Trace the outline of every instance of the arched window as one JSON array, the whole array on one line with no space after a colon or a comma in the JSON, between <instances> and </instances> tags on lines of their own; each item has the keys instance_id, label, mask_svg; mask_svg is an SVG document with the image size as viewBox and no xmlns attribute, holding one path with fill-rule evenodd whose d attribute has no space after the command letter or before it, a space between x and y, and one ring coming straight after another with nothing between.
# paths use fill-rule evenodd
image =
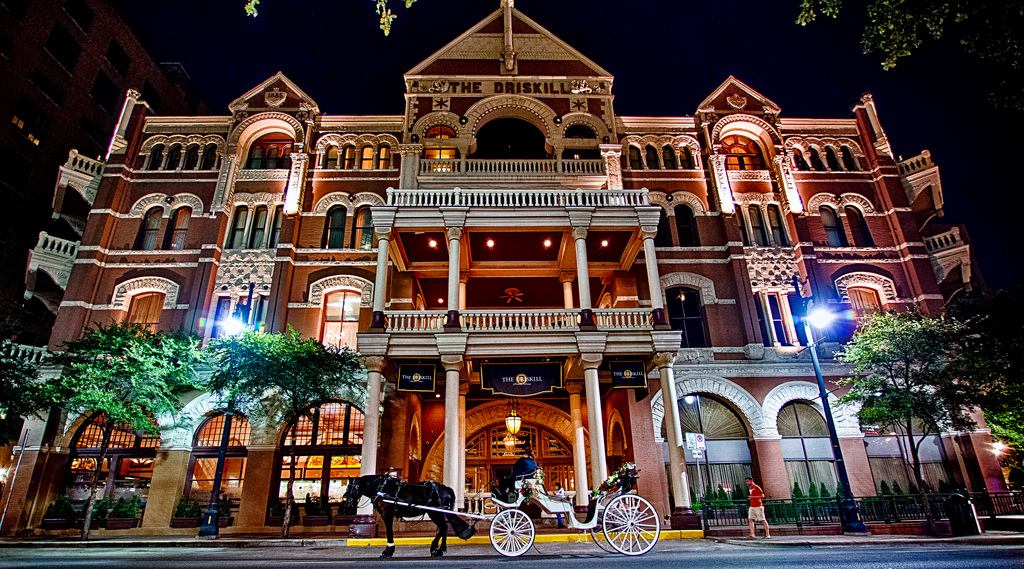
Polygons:
<instances>
[{"instance_id":1,"label":"arched window","mask_svg":"<svg viewBox=\"0 0 1024 569\"><path fill-rule=\"evenodd\" d=\"M216 145L211 143L206 146L203 152L202 162L199 169L206 170L211 170L215 168L217 160Z\"/></svg>"},{"instance_id":2,"label":"arched window","mask_svg":"<svg viewBox=\"0 0 1024 569\"><path fill-rule=\"evenodd\" d=\"M671 328L677 330L682 330L681 347L695 348L708 346L702 305L699 291L689 288L679 287L666 290L667 303L666 307Z\"/></svg>"},{"instance_id":3,"label":"arched window","mask_svg":"<svg viewBox=\"0 0 1024 569\"><path fill-rule=\"evenodd\" d=\"M814 171L826 171L826 167L822 161L818 152L817 149L812 147L809 152L810 158L810 163Z\"/></svg>"},{"instance_id":4,"label":"arched window","mask_svg":"<svg viewBox=\"0 0 1024 569\"><path fill-rule=\"evenodd\" d=\"M282 206L276 206L274 209L274 213L272 223L272 227L270 239L268 246L270 248L275 248L278 246L283 218L283 211Z\"/></svg>"},{"instance_id":5,"label":"arched window","mask_svg":"<svg viewBox=\"0 0 1024 569\"><path fill-rule=\"evenodd\" d=\"M659 169L659 164L658 153L655 147L648 145L646 148L646 165L648 169Z\"/></svg>"},{"instance_id":6,"label":"arched window","mask_svg":"<svg viewBox=\"0 0 1024 569\"><path fill-rule=\"evenodd\" d=\"M225 417L224 413L218 413L206 419L198 429L193 443L190 463L188 471L187 496L205 503L210 499L216 472L219 448L224 435ZM240 502L247 460L247 447L250 443L250 424L245 416L236 412L232 414L228 436L228 443L222 475L220 491L228 497L235 506Z\"/></svg>"},{"instance_id":7,"label":"arched window","mask_svg":"<svg viewBox=\"0 0 1024 569\"><path fill-rule=\"evenodd\" d=\"M671 235L666 212L663 208L659 207L659 219L657 232L654 239L655 246L660 247L672 247L672 242Z\"/></svg>"},{"instance_id":8,"label":"arched window","mask_svg":"<svg viewBox=\"0 0 1024 569\"><path fill-rule=\"evenodd\" d=\"M769 245L767 234L762 215L759 207L751 204L748 208L748 213L751 229L756 246L764 247Z\"/></svg>"},{"instance_id":9,"label":"arched window","mask_svg":"<svg viewBox=\"0 0 1024 569\"><path fill-rule=\"evenodd\" d=\"M841 151L843 163L847 171L858 171L859 169L856 158L853 155L849 148L845 146L841 147Z\"/></svg>"},{"instance_id":10,"label":"arched window","mask_svg":"<svg viewBox=\"0 0 1024 569\"><path fill-rule=\"evenodd\" d=\"M146 170L158 170L162 164L164 156L164 144L157 144L151 149Z\"/></svg>"},{"instance_id":11,"label":"arched window","mask_svg":"<svg viewBox=\"0 0 1024 569\"><path fill-rule=\"evenodd\" d=\"M323 238L321 247L330 249L335 248L344 248L345 244L345 229L347 213L347 209L343 206L333 206L327 213Z\"/></svg>"},{"instance_id":12,"label":"arched window","mask_svg":"<svg viewBox=\"0 0 1024 569\"><path fill-rule=\"evenodd\" d=\"M837 479L833 465L833 456L827 428L822 415L812 406L806 402L794 401L783 406L778 415L777 422L778 431L782 438L781 442L783 458L790 487L797 483L806 497L809 493L812 485L818 495L823 484L828 494L835 495Z\"/></svg>"},{"instance_id":13,"label":"arched window","mask_svg":"<svg viewBox=\"0 0 1024 569\"><path fill-rule=\"evenodd\" d=\"M853 309L858 318L862 318L876 313L881 310L881 305L878 294L874 289L867 287L848 287L847 292Z\"/></svg>"},{"instance_id":14,"label":"arched window","mask_svg":"<svg viewBox=\"0 0 1024 569\"><path fill-rule=\"evenodd\" d=\"M355 168L355 155L356 151L354 146L349 145L344 147L342 154L342 169L350 170Z\"/></svg>"},{"instance_id":15,"label":"arched window","mask_svg":"<svg viewBox=\"0 0 1024 569\"><path fill-rule=\"evenodd\" d=\"M373 238L374 228L373 230L372 211L367 205L358 210L355 221L355 226L353 244L355 248L367 250L374 248Z\"/></svg>"},{"instance_id":16,"label":"arched window","mask_svg":"<svg viewBox=\"0 0 1024 569\"><path fill-rule=\"evenodd\" d=\"M100 467L100 479L98 487L98 496L112 499L138 497L144 507L153 472L156 450L160 442L159 436L137 431L124 424L109 425L104 415L96 414L86 421L75 435L70 446L68 474L69 485L66 492L74 503L81 504L87 499L89 487L99 459L105 431L110 428L108 448Z\"/></svg>"},{"instance_id":17,"label":"arched window","mask_svg":"<svg viewBox=\"0 0 1024 569\"><path fill-rule=\"evenodd\" d=\"M267 206L258 206L254 211L252 226L247 245L247 249L255 249L262 248L265 235L268 216L268 210Z\"/></svg>"},{"instance_id":18,"label":"arched window","mask_svg":"<svg viewBox=\"0 0 1024 569\"><path fill-rule=\"evenodd\" d=\"M445 125L438 125L430 128L425 134L424 138L439 138L444 139L455 138L456 134L452 128Z\"/></svg>"},{"instance_id":19,"label":"arched window","mask_svg":"<svg viewBox=\"0 0 1024 569\"><path fill-rule=\"evenodd\" d=\"M429 148L425 148L423 157L426 159L443 160L452 160L458 158L458 152L456 148L450 147L440 147L434 146ZM429 129L425 134L424 139L449 139L456 138L456 134L452 128L444 125L437 125ZM440 166L435 171L451 171L449 166Z\"/></svg>"},{"instance_id":20,"label":"arched window","mask_svg":"<svg viewBox=\"0 0 1024 569\"><path fill-rule=\"evenodd\" d=\"M198 164L199 158L199 147L196 145L190 145L187 150L184 163L182 169L185 170L194 170Z\"/></svg>"},{"instance_id":21,"label":"arched window","mask_svg":"<svg viewBox=\"0 0 1024 569\"><path fill-rule=\"evenodd\" d=\"M795 168L800 171L804 171L811 170L800 150L794 149L793 153Z\"/></svg>"},{"instance_id":22,"label":"arched window","mask_svg":"<svg viewBox=\"0 0 1024 569\"><path fill-rule=\"evenodd\" d=\"M587 139L595 139L596 135L592 128L581 124L576 124L568 127L565 132L564 138Z\"/></svg>"},{"instance_id":23,"label":"arched window","mask_svg":"<svg viewBox=\"0 0 1024 569\"><path fill-rule=\"evenodd\" d=\"M709 492L716 492L720 485L729 498L733 498L732 493L737 487L746 491L744 479L751 474L751 459L748 430L739 416L733 409L712 396L692 393L679 398L678 403L680 426L684 432L700 433L705 436L706 447L702 461L687 461L687 475L694 491L693 499L705 499Z\"/></svg>"},{"instance_id":24,"label":"arched window","mask_svg":"<svg viewBox=\"0 0 1024 569\"><path fill-rule=\"evenodd\" d=\"M744 246L749 246L751 241L744 220L742 208L739 204L734 204L736 218L742 238L742 242Z\"/></svg>"},{"instance_id":25,"label":"arched window","mask_svg":"<svg viewBox=\"0 0 1024 569\"><path fill-rule=\"evenodd\" d=\"M330 170L337 169L338 165L339 152L337 146L332 145L328 147L324 165L324 169L328 169Z\"/></svg>"},{"instance_id":26,"label":"arched window","mask_svg":"<svg viewBox=\"0 0 1024 569\"><path fill-rule=\"evenodd\" d=\"M381 145L378 149L377 163L376 168L382 170L391 169L391 150L389 145Z\"/></svg>"},{"instance_id":27,"label":"arched window","mask_svg":"<svg viewBox=\"0 0 1024 569\"><path fill-rule=\"evenodd\" d=\"M160 292L150 292L148 293L140 293L132 296L125 323L130 324L137 324L148 330L155 332L158 327L163 305L165 301L165 294Z\"/></svg>"},{"instance_id":28,"label":"arched window","mask_svg":"<svg viewBox=\"0 0 1024 569\"><path fill-rule=\"evenodd\" d=\"M226 248L231 249L244 247L244 238L246 226L248 218L248 210L247 206L238 206L235 211L232 225L229 231Z\"/></svg>"},{"instance_id":29,"label":"arched window","mask_svg":"<svg viewBox=\"0 0 1024 569\"><path fill-rule=\"evenodd\" d=\"M866 223L866 219L857 207L847 206L845 209L846 218L849 225L853 244L856 247L873 247L874 243Z\"/></svg>"},{"instance_id":30,"label":"arched window","mask_svg":"<svg viewBox=\"0 0 1024 569\"><path fill-rule=\"evenodd\" d=\"M674 211L679 242L679 246L688 247L700 246L699 236L693 210L687 205L681 204L674 207Z\"/></svg>"},{"instance_id":31,"label":"arched window","mask_svg":"<svg viewBox=\"0 0 1024 569\"><path fill-rule=\"evenodd\" d=\"M158 237L163 211L162 207L157 206L150 209L144 215L136 241L134 248L136 250L156 250L158 242Z\"/></svg>"},{"instance_id":32,"label":"arched window","mask_svg":"<svg viewBox=\"0 0 1024 569\"><path fill-rule=\"evenodd\" d=\"M181 159L182 149L181 145L175 144L170 149L164 169L167 170L176 170Z\"/></svg>"},{"instance_id":33,"label":"arched window","mask_svg":"<svg viewBox=\"0 0 1024 569\"><path fill-rule=\"evenodd\" d=\"M250 169L286 169L290 167L289 150L293 142L290 136L280 133L269 133L260 137L250 145L248 156L245 168Z\"/></svg>"},{"instance_id":34,"label":"arched window","mask_svg":"<svg viewBox=\"0 0 1024 569\"><path fill-rule=\"evenodd\" d=\"M695 169L695 163L691 149L687 146L683 146L681 150L681 160L680 169Z\"/></svg>"},{"instance_id":35,"label":"arched window","mask_svg":"<svg viewBox=\"0 0 1024 569\"><path fill-rule=\"evenodd\" d=\"M740 135L732 135L723 138L721 142L722 146L722 152L726 154L726 170L765 170L765 163L760 147L752 140Z\"/></svg>"},{"instance_id":36,"label":"arched window","mask_svg":"<svg viewBox=\"0 0 1024 569\"><path fill-rule=\"evenodd\" d=\"M664 167L666 169L676 169L677 166L676 161L676 157L674 148L670 145L667 145L662 147L662 155Z\"/></svg>"},{"instance_id":37,"label":"arched window","mask_svg":"<svg viewBox=\"0 0 1024 569\"><path fill-rule=\"evenodd\" d=\"M842 171L843 169L840 165L834 150L831 146L827 146L825 150L826 156L826 161L829 169L833 171Z\"/></svg>"},{"instance_id":38,"label":"arched window","mask_svg":"<svg viewBox=\"0 0 1024 569\"><path fill-rule=\"evenodd\" d=\"M321 342L325 345L341 348L346 347L355 348L359 322L361 296L359 292L345 291L337 291L324 295L324 306Z\"/></svg>"},{"instance_id":39,"label":"arched window","mask_svg":"<svg viewBox=\"0 0 1024 569\"><path fill-rule=\"evenodd\" d=\"M286 428L281 453L280 468L277 474L278 487L274 497L282 501L286 496L288 479L292 469L291 455L295 455L294 469L295 473L294 495L300 500L306 495L320 499L322 503L340 502L351 479L360 476L361 448L363 436L364 415L361 409L347 402L331 402L310 410L308 415L303 415ZM355 515L353 511L338 514Z\"/></svg>"},{"instance_id":40,"label":"arched window","mask_svg":"<svg viewBox=\"0 0 1024 569\"><path fill-rule=\"evenodd\" d=\"M641 170L643 167L639 148L631 145L628 152L629 158L629 165L630 169L635 170Z\"/></svg>"},{"instance_id":41,"label":"arched window","mask_svg":"<svg viewBox=\"0 0 1024 569\"><path fill-rule=\"evenodd\" d=\"M192 211L190 207L180 207L172 212L169 221L163 244L163 249L182 250L185 246L185 237L187 232Z\"/></svg>"},{"instance_id":42,"label":"arched window","mask_svg":"<svg viewBox=\"0 0 1024 569\"><path fill-rule=\"evenodd\" d=\"M780 246L789 246L790 244L783 219L779 207L773 203L767 206L768 218L774 244Z\"/></svg>"},{"instance_id":43,"label":"arched window","mask_svg":"<svg viewBox=\"0 0 1024 569\"><path fill-rule=\"evenodd\" d=\"M828 206L822 206L819 211L823 226L826 234L827 242L830 247L844 247L848 246L845 233L836 212Z\"/></svg>"},{"instance_id":44,"label":"arched window","mask_svg":"<svg viewBox=\"0 0 1024 569\"><path fill-rule=\"evenodd\" d=\"M366 170L373 169L373 147L368 145L362 147L360 154L360 169Z\"/></svg>"}]
</instances>

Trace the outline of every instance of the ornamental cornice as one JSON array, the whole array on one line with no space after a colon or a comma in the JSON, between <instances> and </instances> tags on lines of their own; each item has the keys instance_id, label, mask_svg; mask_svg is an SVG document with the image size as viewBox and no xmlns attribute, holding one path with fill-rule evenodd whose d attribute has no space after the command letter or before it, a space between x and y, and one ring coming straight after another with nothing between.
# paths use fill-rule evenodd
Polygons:
<instances>
[{"instance_id":1,"label":"ornamental cornice","mask_svg":"<svg viewBox=\"0 0 1024 569\"><path fill-rule=\"evenodd\" d=\"M676 201L689 206L695 216L702 216L707 214L705 206L702 200L694 194L685 191L670 193L672 200L675 205L681 205ZM668 214L674 216L674 210Z\"/></svg>"},{"instance_id":2,"label":"ornamental cornice","mask_svg":"<svg viewBox=\"0 0 1024 569\"><path fill-rule=\"evenodd\" d=\"M354 275L335 275L323 278L311 283L306 307L322 307L325 294L336 290L345 289L360 291L360 308L372 308L373 285L370 281Z\"/></svg>"},{"instance_id":3,"label":"ornamental cornice","mask_svg":"<svg viewBox=\"0 0 1024 569\"><path fill-rule=\"evenodd\" d=\"M864 272L852 272L836 278L834 281L840 301L845 303L850 302L848 289L851 287L863 287L870 288L876 291L886 304L899 301L895 285L891 279L876 273Z\"/></svg>"},{"instance_id":4,"label":"ornamental cornice","mask_svg":"<svg viewBox=\"0 0 1024 569\"><path fill-rule=\"evenodd\" d=\"M257 193L239 192L235 192L232 197L233 204L236 206L243 205L248 206L251 208L260 205L265 205L270 206L275 205L279 205L283 203L283 193L277 192L261 192Z\"/></svg>"},{"instance_id":5,"label":"ornamental cornice","mask_svg":"<svg viewBox=\"0 0 1024 569\"><path fill-rule=\"evenodd\" d=\"M865 214L874 214L875 211L870 201L865 197L859 194L851 193L845 193L838 196L831 193L821 192L808 199L806 210L809 215L820 215L820 210L821 206L828 205L844 216L843 209L849 205L855 206Z\"/></svg>"},{"instance_id":6,"label":"ornamental cornice","mask_svg":"<svg viewBox=\"0 0 1024 569\"><path fill-rule=\"evenodd\" d=\"M736 123L745 123L752 124L768 134L773 144L780 145L784 142L777 129L766 121L753 115L739 113L737 114L731 114L721 119L716 122L712 131L712 141L716 144L720 143L723 130L729 125Z\"/></svg>"},{"instance_id":7,"label":"ornamental cornice","mask_svg":"<svg viewBox=\"0 0 1024 569\"><path fill-rule=\"evenodd\" d=\"M154 193L142 197L133 204L129 211L129 217L141 217L153 206L160 206L163 210L163 217L168 218L171 211L183 206L187 206L191 208L194 215L204 212L204 206L202 200L194 194L186 193L171 195L160 193Z\"/></svg>"}]
</instances>

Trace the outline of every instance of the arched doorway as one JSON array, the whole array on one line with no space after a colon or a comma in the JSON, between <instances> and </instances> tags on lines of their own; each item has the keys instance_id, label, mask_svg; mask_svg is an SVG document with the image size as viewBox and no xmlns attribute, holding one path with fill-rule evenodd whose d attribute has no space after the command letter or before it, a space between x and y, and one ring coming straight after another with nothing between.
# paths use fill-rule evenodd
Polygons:
<instances>
[{"instance_id":1,"label":"arched doorway","mask_svg":"<svg viewBox=\"0 0 1024 569\"><path fill-rule=\"evenodd\" d=\"M544 469L546 487L554 488L554 483L558 481L567 492L575 492L572 449L571 445L561 437L545 427L537 424L524 422L515 438L518 443L511 447L505 442L509 434L504 424L490 425L468 436L466 443L466 494L489 492L491 482L500 482L510 474L515 461L524 454L526 448L532 448L539 465Z\"/></svg>"},{"instance_id":2,"label":"arched doorway","mask_svg":"<svg viewBox=\"0 0 1024 569\"><path fill-rule=\"evenodd\" d=\"M160 437L135 430L124 424L115 424L112 428L106 453L100 468L100 477L97 496L112 500L138 498L141 508L145 507L155 462L156 450L160 443ZM73 439L70 448L67 493L74 504L83 504L87 498L89 489L101 451L101 446L107 422L104 415L97 413L84 422Z\"/></svg>"},{"instance_id":3,"label":"arched doorway","mask_svg":"<svg viewBox=\"0 0 1024 569\"><path fill-rule=\"evenodd\" d=\"M744 478L751 475L751 458L748 429L736 411L713 396L702 394L689 394L678 400L681 429L685 433L704 433L707 447L698 460L687 451L687 476L691 486L690 490L694 500L702 500L710 491L717 492L720 485L730 498L735 489L745 490ZM665 427L663 423L661 436L665 438Z\"/></svg>"},{"instance_id":4,"label":"arched doorway","mask_svg":"<svg viewBox=\"0 0 1024 569\"><path fill-rule=\"evenodd\" d=\"M548 157L545 147L545 136L537 127L526 120L514 117L504 117L491 120L479 128L476 134L477 143L475 152L471 157L477 159L543 159Z\"/></svg>"},{"instance_id":5,"label":"arched doorway","mask_svg":"<svg viewBox=\"0 0 1024 569\"><path fill-rule=\"evenodd\" d=\"M821 414L809 403L802 401L791 401L781 408L777 420L777 427L782 439L781 443L783 458L789 483L794 497L821 494L822 487L830 495L835 495L837 479L833 463L833 454L826 424Z\"/></svg>"}]
</instances>

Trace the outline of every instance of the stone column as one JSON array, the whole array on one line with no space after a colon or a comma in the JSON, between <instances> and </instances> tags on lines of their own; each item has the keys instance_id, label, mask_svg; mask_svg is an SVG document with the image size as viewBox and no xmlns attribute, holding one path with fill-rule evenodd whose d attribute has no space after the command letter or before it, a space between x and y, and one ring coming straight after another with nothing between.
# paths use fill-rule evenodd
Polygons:
<instances>
[{"instance_id":1,"label":"stone column","mask_svg":"<svg viewBox=\"0 0 1024 569\"><path fill-rule=\"evenodd\" d=\"M377 452L380 415L380 400L382 376L382 371L385 364L383 356L365 356L362 363L367 370L367 400L364 418L364 429L361 450L361 457L360 476L377 474ZM349 537L375 537L376 529L372 503L365 501L358 508L356 517L350 525Z\"/></svg>"},{"instance_id":2,"label":"stone column","mask_svg":"<svg viewBox=\"0 0 1024 569\"><path fill-rule=\"evenodd\" d=\"M566 382L566 389L569 393L569 402L573 436L572 440L574 464L574 477L576 496L576 506L585 506L589 504L589 493L588 478L586 470L586 443L584 429L582 423L581 394L583 387L578 381Z\"/></svg>"},{"instance_id":3,"label":"stone column","mask_svg":"<svg viewBox=\"0 0 1024 569\"><path fill-rule=\"evenodd\" d=\"M580 329L595 329L589 285L589 275L586 244L586 239L588 232L588 227L572 227L572 233L575 243L578 291L580 306Z\"/></svg>"},{"instance_id":4,"label":"stone column","mask_svg":"<svg viewBox=\"0 0 1024 569\"><path fill-rule=\"evenodd\" d=\"M603 482L607 477L607 463L603 427L604 429L603 413L598 380L598 367L603 359L601 354L581 354L581 362L584 368L584 380L586 392L588 412L588 426L590 434L591 466L591 474L595 486Z\"/></svg>"},{"instance_id":5,"label":"stone column","mask_svg":"<svg viewBox=\"0 0 1024 569\"><path fill-rule=\"evenodd\" d=\"M400 189L418 189L418 172L420 157L423 150L422 144L401 144L397 147L401 158Z\"/></svg>"},{"instance_id":6,"label":"stone column","mask_svg":"<svg viewBox=\"0 0 1024 569\"><path fill-rule=\"evenodd\" d=\"M674 371L672 366L676 357L676 352L662 352L655 354L654 361L659 370L666 436L669 452L670 478L669 483L675 506L686 513L692 512L691 500L685 467L684 442L679 418L678 399L674 377Z\"/></svg>"},{"instance_id":7,"label":"stone column","mask_svg":"<svg viewBox=\"0 0 1024 569\"><path fill-rule=\"evenodd\" d=\"M466 300L468 276L468 271L461 271L459 281L459 310L462 311L466 310Z\"/></svg>"},{"instance_id":8,"label":"stone column","mask_svg":"<svg viewBox=\"0 0 1024 569\"><path fill-rule=\"evenodd\" d=\"M447 319L444 326L446 331L462 331L459 319L459 303L460 251L460 242L463 231L461 227L448 227L446 230L449 243L448 297L447 301L448 311Z\"/></svg>"},{"instance_id":9,"label":"stone column","mask_svg":"<svg viewBox=\"0 0 1024 569\"><path fill-rule=\"evenodd\" d=\"M281 463L276 461L277 448L273 445L262 446L249 444L247 452L245 475L237 519L232 526L241 531L245 528L246 532L262 530L266 526L267 505L267 496L271 496L271 501L278 500L278 488L271 488L275 472L281 471Z\"/></svg>"},{"instance_id":10,"label":"stone column","mask_svg":"<svg viewBox=\"0 0 1024 569\"><path fill-rule=\"evenodd\" d=\"M654 239L657 232L657 227L642 226L642 233L643 239L646 271L652 306L652 314L655 327L666 328L668 327L663 296L661 288L659 271L657 265L657 259L655 250Z\"/></svg>"},{"instance_id":11,"label":"stone column","mask_svg":"<svg viewBox=\"0 0 1024 569\"><path fill-rule=\"evenodd\" d=\"M147 501L146 511L140 526L144 528L158 528L162 530L169 527L175 504L182 494L185 485L190 453L190 449L162 449L157 451Z\"/></svg>"},{"instance_id":12,"label":"stone column","mask_svg":"<svg viewBox=\"0 0 1024 569\"><path fill-rule=\"evenodd\" d=\"M391 232L389 227L387 230L376 229L377 243L377 262L373 295L373 311L370 325L371 331L383 331L385 324L384 308L386 301L387 274L389 241Z\"/></svg>"},{"instance_id":13,"label":"stone column","mask_svg":"<svg viewBox=\"0 0 1024 569\"><path fill-rule=\"evenodd\" d=\"M461 442L460 435L459 398L459 390L460 372L464 364L462 355L443 355L441 359L446 373L445 382L445 413L444 418L445 432L445 441L443 463L443 484L454 489L458 488L458 480Z\"/></svg>"},{"instance_id":14,"label":"stone column","mask_svg":"<svg viewBox=\"0 0 1024 569\"><path fill-rule=\"evenodd\" d=\"M622 147L618 144L601 144L599 147L605 166L607 177L607 188L611 190L619 190L623 189L623 185L621 169L621 153Z\"/></svg>"},{"instance_id":15,"label":"stone column","mask_svg":"<svg viewBox=\"0 0 1024 569\"><path fill-rule=\"evenodd\" d=\"M561 271L558 276L563 287L563 292L564 306L566 309L570 309L574 308L574 301L572 289L572 283L574 279L573 273L568 271Z\"/></svg>"},{"instance_id":16,"label":"stone column","mask_svg":"<svg viewBox=\"0 0 1024 569\"><path fill-rule=\"evenodd\" d=\"M459 426L459 442L458 451L459 465L457 478L458 482L455 488L456 494L456 510L465 511L465 495L466 461L465 445L466 435L466 396L469 390L469 382L462 382L459 386L458 406Z\"/></svg>"}]
</instances>

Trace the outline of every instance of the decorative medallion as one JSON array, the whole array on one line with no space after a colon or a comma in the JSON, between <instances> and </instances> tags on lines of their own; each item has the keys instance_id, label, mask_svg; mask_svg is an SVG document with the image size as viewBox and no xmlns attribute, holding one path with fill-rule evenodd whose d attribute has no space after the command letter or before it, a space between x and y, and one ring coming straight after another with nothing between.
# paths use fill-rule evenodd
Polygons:
<instances>
[{"instance_id":1,"label":"decorative medallion","mask_svg":"<svg viewBox=\"0 0 1024 569\"><path fill-rule=\"evenodd\" d=\"M520 303L524 301L522 299L523 293L517 288L509 288L505 290L505 295L498 297L506 300L507 305L508 304L515 300Z\"/></svg>"},{"instance_id":2,"label":"decorative medallion","mask_svg":"<svg viewBox=\"0 0 1024 569\"><path fill-rule=\"evenodd\" d=\"M273 91L267 92L265 94L265 101L268 106L273 107L278 107L283 104L287 97L287 93L281 91L275 87Z\"/></svg>"},{"instance_id":3,"label":"decorative medallion","mask_svg":"<svg viewBox=\"0 0 1024 569\"><path fill-rule=\"evenodd\" d=\"M592 93L593 89L589 86L587 80L572 80L571 94L577 94Z\"/></svg>"},{"instance_id":4,"label":"decorative medallion","mask_svg":"<svg viewBox=\"0 0 1024 569\"><path fill-rule=\"evenodd\" d=\"M747 98L743 96L738 94L734 94L726 98L726 100L730 106L731 106L735 109L739 110L744 108L747 102Z\"/></svg>"}]
</instances>

